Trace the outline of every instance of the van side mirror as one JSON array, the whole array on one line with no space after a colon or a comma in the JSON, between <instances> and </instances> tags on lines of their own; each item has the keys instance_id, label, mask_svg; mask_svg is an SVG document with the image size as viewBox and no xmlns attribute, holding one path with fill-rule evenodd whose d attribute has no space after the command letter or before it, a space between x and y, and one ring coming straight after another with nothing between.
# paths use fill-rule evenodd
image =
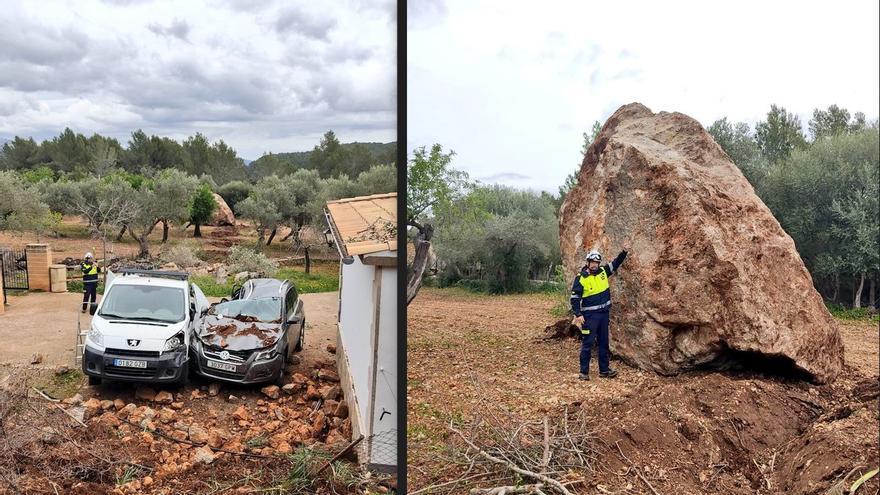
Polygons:
<instances>
[{"instance_id":1,"label":"van side mirror","mask_svg":"<svg viewBox=\"0 0 880 495\"><path fill-rule=\"evenodd\" d=\"M229 301L229 299L228 299L224 297L220 299L220 303L224 303Z\"/></svg>"},{"instance_id":2,"label":"van side mirror","mask_svg":"<svg viewBox=\"0 0 880 495\"><path fill-rule=\"evenodd\" d=\"M96 312L97 308L97 304L96 302L92 302L89 306L89 314L92 316L94 316Z\"/></svg>"}]
</instances>

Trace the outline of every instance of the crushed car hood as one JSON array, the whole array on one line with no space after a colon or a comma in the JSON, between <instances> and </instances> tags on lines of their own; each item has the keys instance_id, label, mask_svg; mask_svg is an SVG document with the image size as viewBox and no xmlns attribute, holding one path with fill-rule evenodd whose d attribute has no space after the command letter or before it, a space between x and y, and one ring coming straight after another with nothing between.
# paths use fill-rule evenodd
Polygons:
<instances>
[{"instance_id":1,"label":"crushed car hood","mask_svg":"<svg viewBox=\"0 0 880 495\"><path fill-rule=\"evenodd\" d=\"M248 350L264 348L275 344L281 338L282 327L280 322L267 322L253 321L247 318L238 319L210 314L206 314L199 330L198 337L204 344L227 350Z\"/></svg>"}]
</instances>

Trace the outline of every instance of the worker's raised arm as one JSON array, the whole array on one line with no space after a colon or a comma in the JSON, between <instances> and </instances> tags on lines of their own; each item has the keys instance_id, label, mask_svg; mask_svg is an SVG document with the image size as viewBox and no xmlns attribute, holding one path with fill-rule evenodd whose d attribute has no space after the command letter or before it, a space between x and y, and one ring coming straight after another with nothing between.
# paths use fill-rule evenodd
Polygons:
<instances>
[{"instance_id":1,"label":"worker's raised arm","mask_svg":"<svg viewBox=\"0 0 880 495\"><path fill-rule=\"evenodd\" d=\"M572 312L577 316L581 316L581 307L580 302L583 292L583 287L580 282L580 277L576 276L573 283L572 287L570 300Z\"/></svg>"},{"instance_id":2,"label":"worker's raised arm","mask_svg":"<svg viewBox=\"0 0 880 495\"><path fill-rule=\"evenodd\" d=\"M628 253L625 249L618 254L616 258L606 265L606 270L609 276L615 273L619 268L622 264L626 257Z\"/></svg>"}]
</instances>

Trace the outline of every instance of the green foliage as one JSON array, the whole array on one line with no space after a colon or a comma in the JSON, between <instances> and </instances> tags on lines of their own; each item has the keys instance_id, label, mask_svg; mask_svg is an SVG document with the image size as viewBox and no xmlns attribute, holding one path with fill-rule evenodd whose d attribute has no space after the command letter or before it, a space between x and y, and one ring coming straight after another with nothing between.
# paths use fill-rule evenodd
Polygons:
<instances>
[{"instance_id":1,"label":"green foliage","mask_svg":"<svg viewBox=\"0 0 880 495\"><path fill-rule=\"evenodd\" d=\"M407 223L416 222L423 215L431 212L434 208L442 207L456 200L470 187L467 174L449 167L455 152L443 153L442 146L435 143L428 152L424 146L414 150L413 157L408 163L407 176Z\"/></svg>"},{"instance_id":2,"label":"green foliage","mask_svg":"<svg viewBox=\"0 0 880 495\"><path fill-rule=\"evenodd\" d=\"M798 149L803 149L806 145L806 140L803 134L800 119L795 115L776 105L771 105L771 109L768 113L765 121L758 122L756 126L755 140L763 156L771 163L777 163L788 158L792 152Z\"/></svg>"},{"instance_id":3,"label":"green foliage","mask_svg":"<svg viewBox=\"0 0 880 495\"><path fill-rule=\"evenodd\" d=\"M454 283L461 279L479 279L480 289L495 293L527 292L533 289L529 280L559 259L558 236L555 208L551 200L531 192L496 186L476 186L464 197L439 212L436 219L437 231L434 242L437 255L444 266L440 284Z\"/></svg>"},{"instance_id":4,"label":"green foliage","mask_svg":"<svg viewBox=\"0 0 880 495\"><path fill-rule=\"evenodd\" d=\"M52 215L47 204L40 200L41 195L38 188L22 179L17 173L10 171L0 171L0 230L23 231L27 230L41 232L51 231L60 219L57 215Z\"/></svg>"},{"instance_id":5,"label":"green foliage","mask_svg":"<svg viewBox=\"0 0 880 495\"><path fill-rule=\"evenodd\" d=\"M880 314L870 308L847 308L838 304L832 303L825 303L830 313L836 318L846 320L862 320L876 323L880 322Z\"/></svg>"},{"instance_id":6,"label":"green foliage","mask_svg":"<svg viewBox=\"0 0 880 495\"><path fill-rule=\"evenodd\" d=\"M812 118L808 124L809 129L814 141L821 138L835 136L849 132L857 132L866 128L865 115L858 111L852 120L849 111L836 105L830 105L827 110L814 109Z\"/></svg>"},{"instance_id":7,"label":"green foliage","mask_svg":"<svg viewBox=\"0 0 880 495\"><path fill-rule=\"evenodd\" d=\"M331 140L325 133L323 146L317 146L319 156L312 157L316 150L302 152L280 153L267 153L250 164L250 177L255 180L272 175L284 176L300 169L313 169L318 171L322 178L345 174L351 177L356 176L373 167L380 164L394 164L396 157L396 143L341 143L336 147L334 141L339 142L334 135ZM338 161L338 170L332 170L332 163L334 159ZM329 152L331 148L335 151L336 157Z\"/></svg>"},{"instance_id":8,"label":"green foliage","mask_svg":"<svg viewBox=\"0 0 880 495\"><path fill-rule=\"evenodd\" d=\"M232 181L225 184L219 188L218 193L232 210L235 211L235 206L241 201L248 197L254 186L247 182L241 181Z\"/></svg>"},{"instance_id":9,"label":"green foliage","mask_svg":"<svg viewBox=\"0 0 880 495\"><path fill-rule=\"evenodd\" d=\"M217 283L215 277L208 275L190 275L190 281L199 287L207 297L230 297L232 293L232 277L227 277L227 279L221 283Z\"/></svg>"},{"instance_id":10,"label":"green foliage","mask_svg":"<svg viewBox=\"0 0 880 495\"><path fill-rule=\"evenodd\" d=\"M356 182L362 190L363 195L386 193L397 191L397 177L396 168L392 165L376 165L364 171L357 176Z\"/></svg>"},{"instance_id":11,"label":"green foliage","mask_svg":"<svg viewBox=\"0 0 880 495\"><path fill-rule=\"evenodd\" d=\"M209 221L217 206L211 190L207 185L201 185L196 191L192 199L190 207L190 221L195 225L199 225L204 224Z\"/></svg>"},{"instance_id":12,"label":"green foliage","mask_svg":"<svg viewBox=\"0 0 880 495\"><path fill-rule=\"evenodd\" d=\"M25 181L31 184L36 184L42 182L49 182L55 180L55 172L48 165L42 165L33 169L23 170L20 174Z\"/></svg>"}]
</instances>

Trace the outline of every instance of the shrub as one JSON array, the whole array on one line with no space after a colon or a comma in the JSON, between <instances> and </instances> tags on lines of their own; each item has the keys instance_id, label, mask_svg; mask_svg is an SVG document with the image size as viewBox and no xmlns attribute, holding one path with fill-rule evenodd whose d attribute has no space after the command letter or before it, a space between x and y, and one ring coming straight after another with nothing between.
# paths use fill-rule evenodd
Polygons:
<instances>
[{"instance_id":1,"label":"shrub","mask_svg":"<svg viewBox=\"0 0 880 495\"><path fill-rule=\"evenodd\" d=\"M194 246L187 244L178 244L167 250L161 257L164 261L173 263L183 268L188 268L198 265L201 261L198 255L198 250Z\"/></svg>"},{"instance_id":2,"label":"shrub","mask_svg":"<svg viewBox=\"0 0 880 495\"><path fill-rule=\"evenodd\" d=\"M236 245L231 247L228 256L227 263L233 272L240 272L245 271L258 273L262 276L270 275L276 272L278 268L278 264L263 254L245 247Z\"/></svg>"}]
</instances>

